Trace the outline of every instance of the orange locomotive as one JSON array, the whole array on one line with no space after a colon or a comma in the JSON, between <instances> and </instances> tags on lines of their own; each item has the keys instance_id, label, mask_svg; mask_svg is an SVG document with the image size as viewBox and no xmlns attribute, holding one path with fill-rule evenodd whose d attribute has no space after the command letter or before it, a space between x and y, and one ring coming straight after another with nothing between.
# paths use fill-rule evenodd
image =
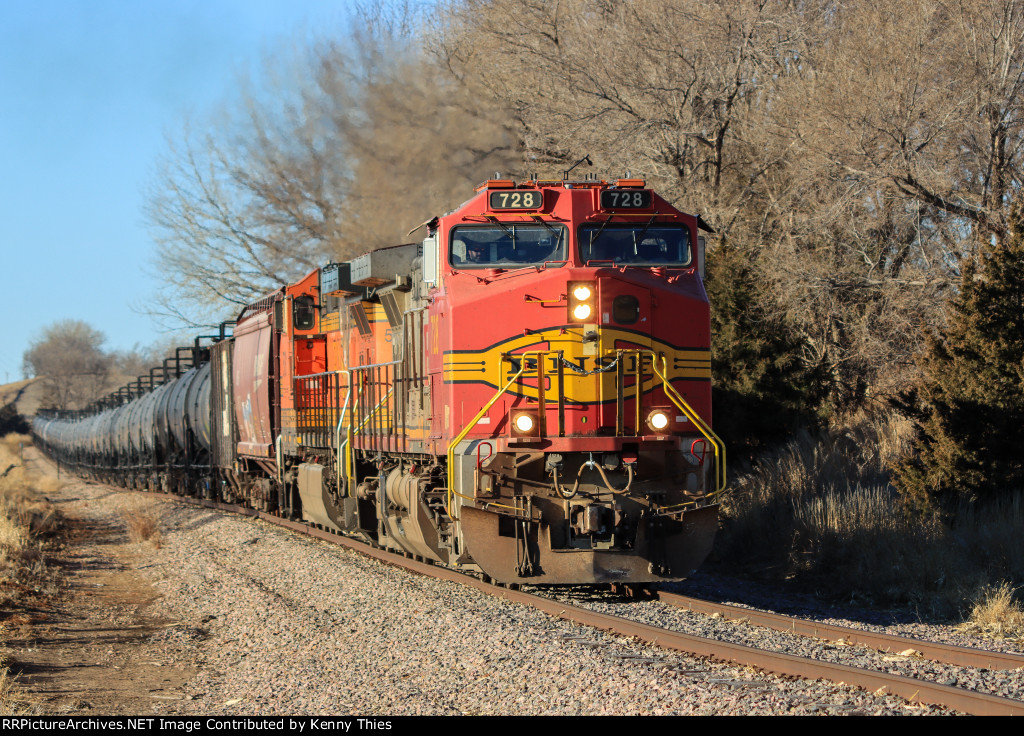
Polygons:
<instances>
[{"instance_id":1,"label":"orange locomotive","mask_svg":"<svg viewBox=\"0 0 1024 736\"><path fill-rule=\"evenodd\" d=\"M723 484L724 449L710 428L710 326L708 305L701 279L696 217L681 214L637 180L567 182L490 180L457 211L427 223L428 236L422 243L383 249L319 271L244 310L234 331L234 385L238 433L237 456L222 464L223 492L329 527L358 533L386 547L450 564L475 566L497 581L538 583L647 582L687 576L709 552L718 512L710 498Z\"/></svg>"},{"instance_id":2,"label":"orange locomotive","mask_svg":"<svg viewBox=\"0 0 1024 736\"><path fill-rule=\"evenodd\" d=\"M643 583L687 577L710 551L717 523L715 496L724 486L724 447L711 428L710 317L702 281L703 249L697 218L681 213L637 180L530 181L519 183L491 179L454 212L428 222L423 242L376 250L346 263L330 264L246 307L229 338L209 348L209 401L184 422L209 425L207 445L192 454L209 460L189 467L196 479L179 485L185 491L253 506L361 537L410 555L477 570L499 582L544 584ZM144 486L167 486L167 468L155 467ZM91 425L116 427L117 416Z\"/></svg>"}]
</instances>

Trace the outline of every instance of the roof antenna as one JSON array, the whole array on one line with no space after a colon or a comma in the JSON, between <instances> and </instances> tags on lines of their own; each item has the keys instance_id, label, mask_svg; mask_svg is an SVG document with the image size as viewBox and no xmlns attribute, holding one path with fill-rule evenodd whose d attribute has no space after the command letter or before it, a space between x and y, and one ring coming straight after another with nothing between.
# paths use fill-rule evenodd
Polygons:
<instances>
[{"instance_id":1,"label":"roof antenna","mask_svg":"<svg viewBox=\"0 0 1024 736\"><path fill-rule=\"evenodd\" d=\"M588 154L571 166L568 170L564 171L563 176L563 180L567 180L570 172L578 166L583 163L585 163L589 166L594 166Z\"/></svg>"}]
</instances>

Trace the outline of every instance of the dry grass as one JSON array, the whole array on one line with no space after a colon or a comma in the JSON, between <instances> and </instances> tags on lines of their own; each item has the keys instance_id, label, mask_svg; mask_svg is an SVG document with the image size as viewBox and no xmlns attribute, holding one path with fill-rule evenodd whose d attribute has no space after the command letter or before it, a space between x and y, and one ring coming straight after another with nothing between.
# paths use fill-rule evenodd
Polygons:
<instances>
[{"instance_id":1,"label":"dry grass","mask_svg":"<svg viewBox=\"0 0 1024 736\"><path fill-rule=\"evenodd\" d=\"M121 511L121 516L126 526L130 541L138 543L148 541L157 549L161 548L162 538L160 529L161 507L159 503L151 499L136 498L131 500Z\"/></svg>"},{"instance_id":2,"label":"dry grass","mask_svg":"<svg viewBox=\"0 0 1024 736\"><path fill-rule=\"evenodd\" d=\"M52 575L45 564L44 547L46 537L56 530L59 518L55 508L45 496L59 490L60 484L56 478L41 476L23 463L22 450L32 444L28 435L9 434L0 439L0 510L0 605L10 608L25 603L26 595L51 593L55 591ZM0 715L37 715L41 712L39 704L19 691L6 663L0 661ZM7 625L17 618L17 614L8 617L5 627L0 628L0 645L9 639Z\"/></svg>"},{"instance_id":3,"label":"dry grass","mask_svg":"<svg viewBox=\"0 0 1024 736\"><path fill-rule=\"evenodd\" d=\"M32 442L28 436L11 434L0 439L0 473L5 473L0 480L0 587L37 587L46 574L42 551L45 537L55 530L58 520L56 509L46 498L46 494L55 492L59 487L59 481L51 477L42 477L25 466L20 456L21 445L28 447Z\"/></svg>"},{"instance_id":4,"label":"dry grass","mask_svg":"<svg viewBox=\"0 0 1024 736\"><path fill-rule=\"evenodd\" d=\"M41 704L36 698L29 696L17 686L17 677L10 672L10 660L0 654L0 716L36 716L44 714ZM7 621L0 625L0 641L6 641L10 638L7 629Z\"/></svg>"},{"instance_id":5,"label":"dry grass","mask_svg":"<svg viewBox=\"0 0 1024 736\"><path fill-rule=\"evenodd\" d=\"M960 628L969 633L979 634L999 638L1024 638L1024 608L1015 598L1016 589L1004 581L996 585L986 585L979 590L972 604L969 616Z\"/></svg>"},{"instance_id":6,"label":"dry grass","mask_svg":"<svg viewBox=\"0 0 1024 736\"><path fill-rule=\"evenodd\" d=\"M735 490L723 506L723 530L716 544L716 560L725 567L770 580L791 580L828 596L869 604L910 606L926 617L951 618L962 614L977 590L995 580L1024 580L1024 546L1019 543L1019 530L1024 527L1024 497L1016 496L997 506L982 510L963 509L952 528L935 517L923 517L906 510L889 482L888 468L910 438L910 423L898 418L860 416L820 437L806 435L793 441L734 482Z\"/></svg>"},{"instance_id":7,"label":"dry grass","mask_svg":"<svg viewBox=\"0 0 1024 736\"><path fill-rule=\"evenodd\" d=\"M42 706L35 698L28 696L17 687L17 678L10 674L9 667L3 666L0 670L0 716L37 716L43 714Z\"/></svg>"}]
</instances>

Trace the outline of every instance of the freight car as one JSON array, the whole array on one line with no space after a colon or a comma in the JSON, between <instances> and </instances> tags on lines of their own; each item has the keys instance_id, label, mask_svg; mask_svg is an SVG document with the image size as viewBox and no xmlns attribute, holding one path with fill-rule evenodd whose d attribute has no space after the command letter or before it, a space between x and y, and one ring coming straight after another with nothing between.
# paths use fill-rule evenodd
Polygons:
<instances>
[{"instance_id":1,"label":"freight car","mask_svg":"<svg viewBox=\"0 0 1024 736\"><path fill-rule=\"evenodd\" d=\"M170 492L241 504L363 538L371 543L436 562L479 571L497 582L534 584L645 583L683 578L691 573L709 553L717 524L716 494L724 488L725 447L711 429L710 312L703 284L703 222L676 209L638 179L537 180L490 179L457 210L424 223L423 241L379 249L343 263L332 263L246 306L234 322L180 350L147 375L78 416L39 416L33 428L43 448L77 471L136 489Z\"/></svg>"}]
</instances>

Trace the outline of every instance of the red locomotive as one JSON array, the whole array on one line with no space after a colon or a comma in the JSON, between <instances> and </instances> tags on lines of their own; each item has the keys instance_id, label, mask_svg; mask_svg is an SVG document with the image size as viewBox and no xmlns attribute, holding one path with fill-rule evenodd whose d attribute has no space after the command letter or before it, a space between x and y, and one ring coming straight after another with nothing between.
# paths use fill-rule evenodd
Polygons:
<instances>
[{"instance_id":1,"label":"red locomotive","mask_svg":"<svg viewBox=\"0 0 1024 736\"><path fill-rule=\"evenodd\" d=\"M36 432L50 451L87 471L140 488L171 490L245 504L358 536L410 555L473 569L505 584L645 583L686 577L707 557L718 522L714 495L724 487L724 447L711 428L710 310L702 281L703 249L697 218L679 212L637 179L526 181L488 180L456 211L428 222L423 242L380 249L345 263L330 264L244 308L231 336L191 350L191 367L165 363L149 381L154 390L122 393L83 419L37 419Z\"/></svg>"}]
</instances>

